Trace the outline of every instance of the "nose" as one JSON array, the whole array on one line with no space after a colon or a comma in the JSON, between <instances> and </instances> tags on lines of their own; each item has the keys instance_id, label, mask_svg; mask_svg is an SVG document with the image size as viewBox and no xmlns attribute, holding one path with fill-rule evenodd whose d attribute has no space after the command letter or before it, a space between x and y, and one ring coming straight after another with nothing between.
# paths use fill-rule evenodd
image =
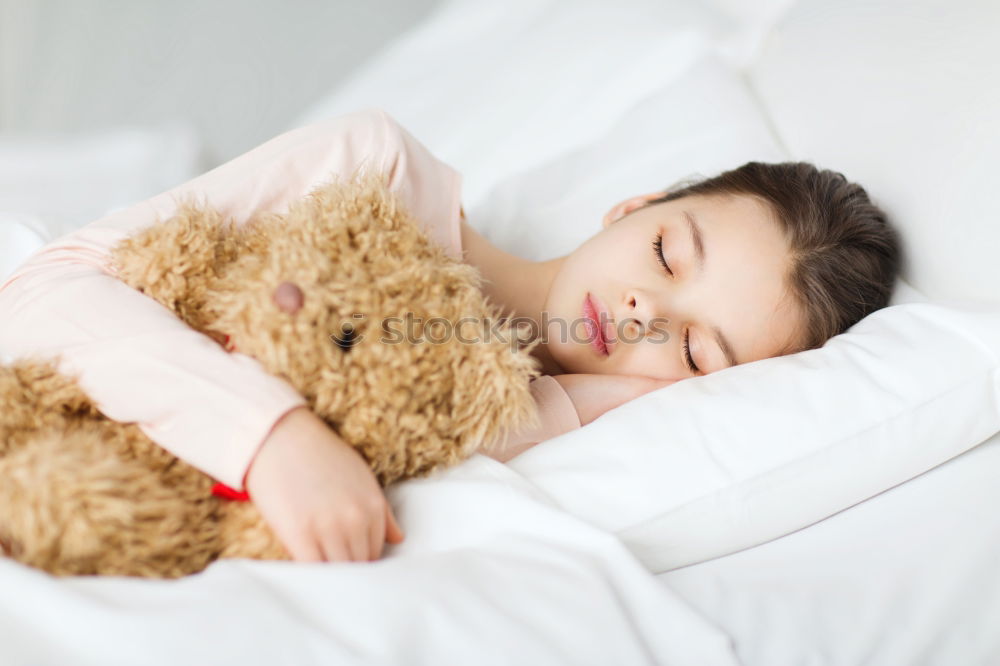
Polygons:
<instances>
[{"instance_id":1,"label":"nose","mask_svg":"<svg viewBox=\"0 0 1000 666\"><path fill-rule=\"evenodd\" d=\"M272 297L276 305L283 311L289 314L295 314L300 310L304 302L304 295L301 289L294 283L286 281L280 284L274 291Z\"/></svg>"},{"instance_id":2,"label":"nose","mask_svg":"<svg viewBox=\"0 0 1000 666\"><path fill-rule=\"evenodd\" d=\"M622 337L629 338L634 341L654 333L668 333L667 324L671 321L665 310L653 295L645 294L638 290L634 290L626 293L625 298L625 308L622 319L619 324Z\"/></svg>"}]
</instances>

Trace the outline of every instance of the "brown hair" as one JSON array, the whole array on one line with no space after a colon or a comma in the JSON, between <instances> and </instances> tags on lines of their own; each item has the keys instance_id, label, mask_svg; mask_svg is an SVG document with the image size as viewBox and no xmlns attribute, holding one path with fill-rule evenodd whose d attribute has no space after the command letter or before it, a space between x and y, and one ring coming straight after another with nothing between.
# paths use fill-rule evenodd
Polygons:
<instances>
[{"instance_id":1,"label":"brown hair","mask_svg":"<svg viewBox=\"0 0 1000 666\"><path fill-rule=\"evenodd\" d=\"M848 181L840 172L819 169L807 162L764 163L751 162L711 178L668 188L663 197L650 201L650 205L693 195L749 195L767 204L790 246L791 266L787 279L788 286L805 319L798 346L782 353L788 353L821 347L830 338L843 332L869 314L888 305L901 260L900 241L896 230L888 223L886 214L872 202L864 188Z\"/></svg>"}]
</instances>

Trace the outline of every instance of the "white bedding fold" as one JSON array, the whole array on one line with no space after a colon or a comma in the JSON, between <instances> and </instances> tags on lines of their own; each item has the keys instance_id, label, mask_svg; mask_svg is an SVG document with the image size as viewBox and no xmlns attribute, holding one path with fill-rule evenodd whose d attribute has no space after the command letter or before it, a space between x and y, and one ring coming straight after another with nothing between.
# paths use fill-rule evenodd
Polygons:
<instances>
[{"instance_id":1,"label":"white bedding fold","mask_svg":"<svg viewBox=\"0 0 1000 666\"><path fill-rule=\"evenodd\" d=\"M378 563L311 564L238 560L217 562L200 575L176 581L105 578L55 579L7 560L0 561L0 583L5 591L0 611L3 663L62 664L350 664L354 663L461 664L736 664L729 640L648 573L615 538L550 505L509 467L477 455L461 466L426 479L399 484L388 493L408 538Z\"/></svg>"}]
</instances>

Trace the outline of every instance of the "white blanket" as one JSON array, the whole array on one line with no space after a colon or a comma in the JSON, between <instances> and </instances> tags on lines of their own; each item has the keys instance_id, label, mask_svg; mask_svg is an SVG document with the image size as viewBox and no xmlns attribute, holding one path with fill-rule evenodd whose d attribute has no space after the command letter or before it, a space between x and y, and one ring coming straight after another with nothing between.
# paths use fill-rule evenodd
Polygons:
<instances>
[{"instance_id":1,"label":"white blanket","mask_svg":"<svg viewBox=\"0 0 1000 666\"><path fill-rule=\"evenodd\" d=\"M388 547L387 558L375 563L312 564L234 560L216 562L201 574L174 582L119 578L54 578L7 560L0 560L0 586L4 591L0 612L0 650L4 664L353 664L657 664L736 664L729 640L648 573L616 539L553 507L508 466L478 455L462 465L429 478L404 482L387 493L408 537L401 545Z\"/></svg>"}]
</instances>

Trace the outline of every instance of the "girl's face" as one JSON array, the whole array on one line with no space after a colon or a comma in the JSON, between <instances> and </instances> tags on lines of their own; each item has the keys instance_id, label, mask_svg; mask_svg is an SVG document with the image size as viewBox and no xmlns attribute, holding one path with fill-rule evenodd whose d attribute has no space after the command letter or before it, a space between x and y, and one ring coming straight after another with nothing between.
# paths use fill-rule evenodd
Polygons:
<instances>
[{"instance_id":1,"label":"girl's face","mask_svg":"<svg viewBox=\"0 0 1000 666\"><path fill-rule=\"evenodd\" d=\"M694 195L653 205L646 204L663 193L634 197L615 206L604 218L604 229L566 257L552 283L546 302L548 351L564 372L633 375L678 380L781 354L792 348L801 325L800 315L784 285L789 264L788 246L765 204L745 195L717 196Z\"/></svg>"}]
</instances>

